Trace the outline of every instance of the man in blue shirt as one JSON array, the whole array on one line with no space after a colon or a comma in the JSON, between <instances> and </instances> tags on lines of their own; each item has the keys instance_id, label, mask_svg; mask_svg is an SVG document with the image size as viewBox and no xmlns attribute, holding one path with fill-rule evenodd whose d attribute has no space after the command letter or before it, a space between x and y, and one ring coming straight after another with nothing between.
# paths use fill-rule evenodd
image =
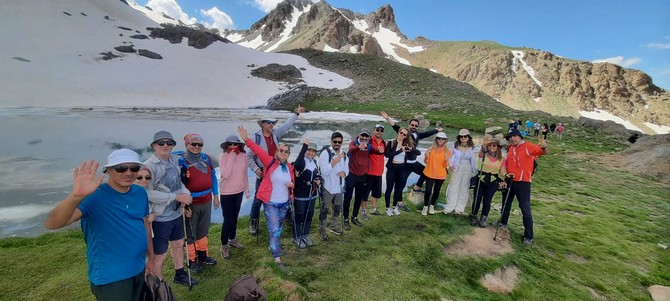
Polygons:
<instances>
[{"instance_id":1,"label":"man in blue shirt","mask_svg":"<svg viewBox=\"0 0 670 301\"><path fill-rule=\"evenodd\" d=\"M147 193L142 187L133 184L140 168L139 154L131 150L122 149L112 152L108 157L108 162L102 171L108 175L108 181L103 184L103 176L95 178L99 163L93 161L83 162L80 167L75 168L72 192L50 212L44 223L47 229L58 229L80 220L87 248L88 274L91 290L98 300L138 300L140 295L146 273L153 273L153 262L154 258L150 226L148 221L149 209Z\"/></svg>"}]
</instances>

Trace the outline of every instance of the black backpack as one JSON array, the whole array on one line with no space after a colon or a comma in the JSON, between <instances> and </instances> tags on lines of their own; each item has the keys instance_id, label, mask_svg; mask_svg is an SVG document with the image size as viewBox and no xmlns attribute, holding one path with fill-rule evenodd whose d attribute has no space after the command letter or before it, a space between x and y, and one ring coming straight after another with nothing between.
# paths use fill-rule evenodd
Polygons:
<instances>
[{"instance_id":1,"label":"black backpack","mask_svg":"<svg viewBox=\"0 0 670 301\"><path fill-rule=\"evenodd\" d=\"M158 277L152 274L150 274L145 277L145 283L142 290L140 298L141 301L176 301L175 297L170 287L165 281L158 279Z\"/></svg>"},{"instance_id":2,"label":"black backpack","mask_svg":"<svg viewBox=\"0 0 670 301\"><path fill-rule=\"evenodd\" d=\"M243 275L235 280L230 286L228 292L225 297L224 301L243 301L262 300L266 301L267 297L265 292L258 284L255 278L251 275Z\"/></svg>"}]
</instances>

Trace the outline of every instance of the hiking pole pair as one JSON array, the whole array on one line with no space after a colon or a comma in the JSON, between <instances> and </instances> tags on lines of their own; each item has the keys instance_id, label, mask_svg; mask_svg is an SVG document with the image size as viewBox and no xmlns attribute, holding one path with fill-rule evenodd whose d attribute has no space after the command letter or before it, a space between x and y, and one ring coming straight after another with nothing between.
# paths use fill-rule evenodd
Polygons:
<instances>
[{"instance_id":1,"label":"hiking pole pair","mask_svg":"<svg viewBox=\"0 0 670 301\"><path fill-rule=\"evenodd\" d=\"M182 209L183 226L184 230L184 242L183 247L184 245L185 260L185 264L188 276L188 281L189 290L192 290L192 280L191 275L190 262L188 256L188 249L187 242L188 240L186 228L186 214L187 206L183 206ZM191 224L191 232L193 231L192 226Z\"/></svg>"},{"instance_id":2,"label":"hiking pole pair","mask_svg":"<svg viewBox=\"0 0 670 301\"><path fill-rule=\"evenodd\" d=\"M486 153L483 153L482 157L481 166L477 176L476 186L474 192L475 192L471 210L470 223L473 227L476 223L476 216L478 209L479 211L480 201L478 195L481 184L481 177L483 170ZM482 148L484 147L486 146L482 146Z\"/></svg>"},{"instance_id":3,"label":"hiking pole pair","mask_svg":"<svg viewBox=\"0 0 670 301\"><path fill-rule=\"evenodd\" d=\"M313 188L312 183L308 183L309 188L308 203L306 208L304 211L304 216L302 224L300 226L300 231L297 236L298 236L297 245L297 257L300 257L300 245L303 241L303 237L309 209L311 206L312 202ZM305 241L305 246L307 246L307 244Z\"/></svg>"},{"instance_id":4,"label":"hiking pole pair","mask_svg":"<svg viewBox=\"0 0 670 301\"><path fill-rule=\"evenodd\" d=\"M498 221L496 227L496 231L493 240L495 241L497 238L498 233L501 226L502 217L503 217L505 210L506 207L510 205L511 204L508 204L510 201L511 190L513 185L513 176L505 179L506 183L509 178L509 183L507 187L507 194L505 198L501 207L501 213Z\"/></svg>"}]
</instances>

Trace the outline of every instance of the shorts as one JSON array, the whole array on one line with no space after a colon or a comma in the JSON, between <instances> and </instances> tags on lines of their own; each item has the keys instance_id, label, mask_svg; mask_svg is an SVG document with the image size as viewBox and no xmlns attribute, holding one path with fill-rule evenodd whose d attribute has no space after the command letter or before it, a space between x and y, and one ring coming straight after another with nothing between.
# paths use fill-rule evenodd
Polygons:
<instances>
[{"instance_id":1,"label":"shorts","mask_svg":"<svg viewBox=\"0 0 670 301\"><path fill-rule=\"evenodd\" d=\"M165 254L167 252L170 241L176 241L184 238L184 224L181 216L171 221L164 222L160 222L154 221L152 224L152 228L154 233L153 242L154 253L157 255Z\"/></svg>"},{"instance_id":2,"label":"shorts","mask_svg":"<svg viewBox=\"0 0 670 301\"><path fill-rule=\"evenodd\" d=\"M367 186L371 196L378 199L381 198L382 188L382 176L376 176L368 175L367 178Z\"/></svg>"}]
</instances>

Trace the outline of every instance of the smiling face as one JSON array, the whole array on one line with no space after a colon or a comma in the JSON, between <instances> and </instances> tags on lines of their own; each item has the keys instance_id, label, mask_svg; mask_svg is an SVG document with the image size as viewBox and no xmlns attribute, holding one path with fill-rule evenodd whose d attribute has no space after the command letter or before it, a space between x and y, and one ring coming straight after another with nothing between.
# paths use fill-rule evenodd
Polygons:
<instances>
[{"instance_id":1,"label":"smiling face","mask_svg":"<svg viewBox=\"0 0 670 301\"><path fill-rule=\"evenodd\" d=\"M160 158L161 158L165 160L169 157L176 143L174 140L168 139L162 139L157 141L156 141L152 144L152 148L154 149L156 155Z\"/></svg>"},{"instance_id":2,"label":"smiling face","mask_svg":"<svg viewBox=\"0 0 670 301\"><path fill-rule=\"evenodd\" d=\"M509 137L509 141L511 145L518 145L521 141L522 140L521 136L517 135L516 135Z\"/></svg>"},{"instance_id":3,"label":"smiling face","mask_svg":"<svg viewBox=\"0 0 670 301\"><path fill-rule=\"evenodd\" d=\"M438 146L442 147L446 142L447 144L447 138L436 138L436 142Z\"/></svg>"},{"instance_id":4,"label":"smiling face","mask_svg":"<svg viewBox=\"0 0 670 301\"><path fill-rule=\"evenodd\" d=\"M384 133L384 128L376 128L373 135L377 138L382 138Z\"/></svg>"},{"instance_id":5,"label":"smiling face","mask_svg":"<svg viewBox=\"0 0 670 301\"><path fill-rule=\"evenodd\" d=\"M409 128L412 133L415 133L417 130L419 126L419 122L415 120L411 120L409 124Z\"/></svg>"},{"instance_id":6,"label":"smiling face","mask_svg":"<svg viewBox=\"0 0 670 301\"><path fill-rule=\"evenodd\" d=\"M150 173L147 169L141 169L137 174L134 184L140 185L141 186L147 189L151 178Z\"/></svg>"},{"instance_id":7,"label":"smiling face","mask_svg":"<svg viewBox=\"0 0 670 301\"><path fill-rule=\"evenodd\" d=\"M332 149L335 151L339 151L343 142L343 138L339 137L337 137L333 139L332 138L331 143Z\"/></svg>"},{"instance_id":8,"label":"smiling face","mask_svg":"<svg viewBox=\"0 0 670 301\"><path fill-rule=\"evenodd\" d=\"M194 154L200 154L202 151L203 143L199 142L195 142L191 143L187 143L186 145L186 149L190 152Z\"/></svg>"},{"instance_id":9,"label":"smiling face","mask_svg":"<svg viewBox=\"0 0 670 301\"><path fill-rule=\"evenodd\" d=\"M287 161L290 154L290 150L288 146L285 144L281 144L276 153L275 152L275 157L282 162L286 162Z\"/></svg>"},{"instance_id":10,"label":"smiling face","mask_svg":"<svg viewBox=\"0 0 670 301\"><path fill-rule=\"evenodd\" d=\"M118 191L122 192L126 192L132 184L136 181L136 177L140 169L140 165L136 163L123 163L117 165L106 168L106 172L109 177L108 184L113 188Z\"/></svg>"},{"instance_id":11,"label":"smiling face","mask_svg":"<svg viewBox=\"0 0 670 301\"><path fill-rule=\"evenodd\" d=\"M313 160L315 156L317 151L314 149L308 149L306 153L305 154L306 157L311 160L312 158Z\"/></svg>"}]
</instances>

